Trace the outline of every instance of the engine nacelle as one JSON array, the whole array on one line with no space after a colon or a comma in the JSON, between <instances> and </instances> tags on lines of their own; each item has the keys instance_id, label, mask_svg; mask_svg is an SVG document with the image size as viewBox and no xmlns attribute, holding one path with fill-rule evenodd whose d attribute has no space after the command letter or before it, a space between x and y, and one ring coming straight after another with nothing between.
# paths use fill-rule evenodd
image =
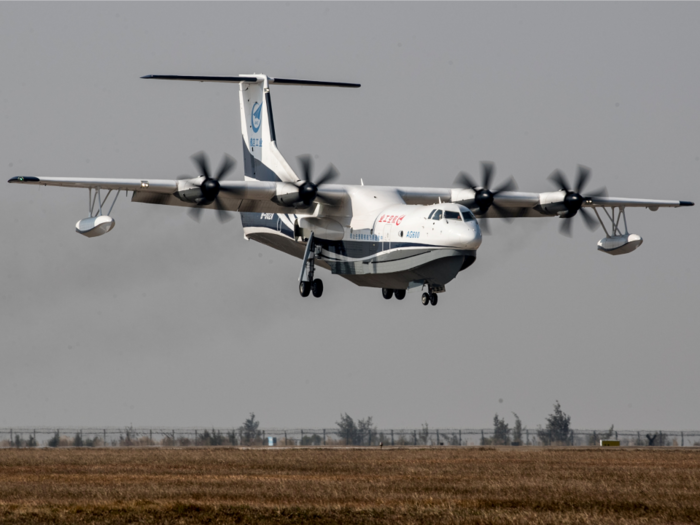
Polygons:
<instances>
[{"instance_id":1,"label":"engine nacelle","mask_svg":"<svg viewBox=\"0 0 700 525\"><path fill-rule=\"evenodd\" d=\"M114 228L115 222L113 218L105 215L83 219L76 223L76 232L87 237L97 237L109 232Z\"/></svg>"},{"instance_id":2,"label":"engine nacelle","mask_svg":"<svg viewBox=\"0 0 700 525\"><path fill-rule=\"evenodd\" d=\"M609 237L606 237L600 240L597 245L599 251L613 255L618 255L630 253L640 246L643 242L642 237L636 234L627 234Z\"/></svg>"}]
</instances>

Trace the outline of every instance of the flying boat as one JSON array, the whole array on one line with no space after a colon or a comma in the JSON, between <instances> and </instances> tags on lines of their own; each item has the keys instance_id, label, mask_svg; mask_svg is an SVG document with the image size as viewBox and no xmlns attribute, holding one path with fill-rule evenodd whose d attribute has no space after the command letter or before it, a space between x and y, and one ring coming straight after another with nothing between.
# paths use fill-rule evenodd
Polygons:
<instances>
[{"instance_id":1,"label":"flying boat","mask_svg":"<svg viewBox=\"0 0 700 525\"><path fill-rule=\"evenodd\" d=\"M495 170L492 162L481 162L481 180L477 182L464 171L458 175L452 187L436 188L335 184L339 172L331 165L315 179L311 155L298 156L299 171L295 171L278 149L270 93L271 84L311 87L360 88L360 84L279 78L257 73L230 77L149 75L143 79L228 83L238 84L243 150L243 180L227 180L237 162L226 154L215 172L211 170L207 156L202 151L192 156L198 174L169 179L78 178L19 176L11 178L9 183L88 189L89 216L76 222L76 232L86 237L99 237L113 230L116 222L111 215L119 194L131 195L131 202L186 207L197 221L205 209L214 211L223 223L239 213L245 237L301 259L298 287L301 297L322 297L324 285L316 273L317 266L361 286L380 289L384 298L403 300L408 290L420 288L422 305L436 305L447 284L474 263L490 219L559 218L562 234L570 235L574 217L579 215L590 230L602 226L605 236L598 242L597 250L613 256L631 253L643 243L642 236L628 232L626 208L674 208L695 205L688 201L609 197L604 189L591 192L585 190L591 169L579 165L575 185L570 185L562 171L554 171L549 178L556 189L541 193L520 192L512 178L492 188Z\"/></svg>"}]
</instances>

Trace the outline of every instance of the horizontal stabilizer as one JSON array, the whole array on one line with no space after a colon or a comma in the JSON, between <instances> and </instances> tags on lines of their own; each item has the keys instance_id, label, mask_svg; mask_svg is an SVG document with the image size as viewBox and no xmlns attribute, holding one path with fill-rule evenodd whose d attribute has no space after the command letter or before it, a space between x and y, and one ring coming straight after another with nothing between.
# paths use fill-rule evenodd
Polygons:
<instances>
[{"instance_id":1,"label":"horizontal stabilizer","mask_svg":"<svg viewBox=\"0 0 700 525\"><path fill-rule=\"evenodd\" d=\"M207 76L189 76L167 75L147 75L140 78L143 79L153 79L174 80L204 82L235 83L256 83L261 81L260 78L252 76L229 76L225 77ZM334 82L292 79L285 79L268 77L268 83L272 84L291 85L315 86L359 88L362 85L353 83Z\"/></svg>"}]
</instances>

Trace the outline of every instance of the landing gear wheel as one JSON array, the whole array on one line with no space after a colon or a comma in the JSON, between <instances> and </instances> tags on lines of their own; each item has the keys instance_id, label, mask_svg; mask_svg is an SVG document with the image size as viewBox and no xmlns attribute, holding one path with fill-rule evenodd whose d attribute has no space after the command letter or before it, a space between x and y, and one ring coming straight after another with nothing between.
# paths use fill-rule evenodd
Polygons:
<instances>
[{"instance_id":1,"label":"landing gear wheel","mask_svg":"<svg viewBox=\"0 0 700 525\"><path fill-rule=\"evenodd\" d=\"M392 298L394 292L393 289L382 288L382 296L386 299L388 300Z\"/></svg>"},{"instance_id":2,"label":"landing gear wheel","mask_svg":"<svg viewBox=\"0 0 700 525\"><path fill-rule=\"evenodd\" d=\"M307 282L308 281L304 281L299 283L299 292L302 297L307 297L309 294L311 290L311 283Z\"/></svg>"},{"instance_id":3,"label":"landing gear wheel","mask_svg":"<svg viewBox=\"0 0 700 525\"><path fill-rule=\"evenodd\" d=\"M313 296L317 298L321 297L323 292L323 284L322 280L316 278L313 282L311 287L312 289Z\"/></svg>"},{"instance_id":4,"label":"landing gear wheel","mask_svg":"<svg viewBox=\"0 0 700 525\"><path fill-rule=\"evenodd\" d=\"M435 293L431 293L430 296L430 302L433 306L437 305L438 301L438 295Z\"/></svg>"},{"instance_id":5,"label":"landing gear wheel","mask_svg":"<svg viewBox=\"0 0 700 525\"><path fill-rule=\"evenodd\" d=\"M430 295L427 293L423 293L421 297L421 301L423 305L428 305L430 301Z\"/></svg>"},{"instance_id":6,"label":"landing gear wheel","mask_svg":"<svg viewBox=\"0 0 700 525\"><path fill-rule=\"evenodd\" d=\"M394 294L397 300L402 300L405 298L406 294L406 290L402 290L400 289L398 290L394 290Z\"/></svg>"}]
</instances>

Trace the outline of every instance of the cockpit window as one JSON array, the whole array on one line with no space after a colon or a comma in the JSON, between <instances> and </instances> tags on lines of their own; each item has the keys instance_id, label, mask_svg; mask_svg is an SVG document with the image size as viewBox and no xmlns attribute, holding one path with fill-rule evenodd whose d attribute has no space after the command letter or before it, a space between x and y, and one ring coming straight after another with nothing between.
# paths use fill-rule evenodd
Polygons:
<instances>
[{"instance_id":1,"label":"cockpit window","mask_svg":"<svg viewBox=\"0 0 700 525\"><path fill-rule=\"evenodd\" d=\"M464 207L460 207L460 211L461 211L464 222L474 221L476 220L473 214L468 208Z\"/></svg>"},{"instance_id":2,"label":"cockpit window","mask_svg":"<svg viewBox=\"0 0 700 525\"><path fill-rule=\"evenodd\" d=\"M432 210L427 218L428 219L432 219L433 216L436 210Z\"/></svg>"},{"instance_id":3,"label":"cockpit window","mask_svg":"<svg viewBox=\"0 0 700 525\"><path fill-rule=\"evenodd\" d=\"M445 214L445 219L448 220L456 220L460 221L461 219L460 215L458 212L454 211L447 211L446 209Z\"/></svg>"},{"instance_id":4,"label":"cockpit window","mask_svg":"<svg viewBox=\"0 0 700 525\"><path fill-rule=\"evenodd\" d=\"M435 211L432 217L433 220L437 221L442 219L442 214L443 214L442 210L438 210L440 209L436 210Z\"/></svg>"}]
</instances>

